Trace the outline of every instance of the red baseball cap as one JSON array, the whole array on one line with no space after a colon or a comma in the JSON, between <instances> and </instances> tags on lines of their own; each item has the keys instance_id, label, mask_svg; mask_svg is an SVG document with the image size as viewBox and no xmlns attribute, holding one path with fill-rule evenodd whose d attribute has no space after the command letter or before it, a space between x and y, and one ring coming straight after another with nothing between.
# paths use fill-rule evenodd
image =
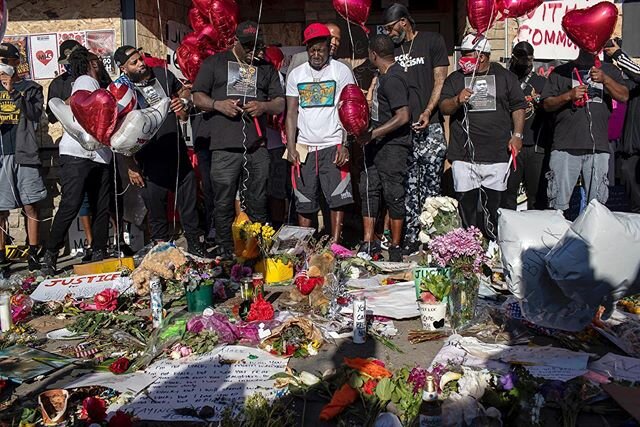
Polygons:
<instances>
[{"instance_id":1,"label":"red baseball cap","mask_svg":"<svg viewBox=\"0 0 640 427\"><path fill-rule=\"evenodd\" d=\"M313 23L306 28L304 32L304 39L303 44L308 44L308 42L314 39L323 38L330 38L331 34L327 26L323 24L319 23Z\"/></svg>"}]
</instances>

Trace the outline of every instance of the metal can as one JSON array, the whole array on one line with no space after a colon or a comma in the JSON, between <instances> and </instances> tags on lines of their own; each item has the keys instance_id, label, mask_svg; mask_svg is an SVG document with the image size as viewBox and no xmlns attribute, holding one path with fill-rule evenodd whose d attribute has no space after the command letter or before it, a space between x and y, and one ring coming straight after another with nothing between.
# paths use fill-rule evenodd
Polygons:
<instances>
[{"instance_id":1,"label":"metal can","mask_svg":"<svg viewBox=\"0 0 640 427\"><path fill-rule=\"evenodd\" d=\"M158 276L154 276L149 280L150 288L151 310L152 316L153 328L158 328L162 326L163 316L162 286L160 278Z\"/></svg>"},{"instance_id":2,"label":"metal can","mask_svg":"<svg viewBox=\"0 0 640 427\"><path fill-rule=\"evenodd\" d=\"M265 296L264 295L264 275L261 273L254 273L252 276L253 298L255 298L259 295Z\"/></svg>"},{"instance_id":3,"label":"metal can","mask_svg":"<svg viewBox=\"0 0 640 427\"><path fill-rule=\"evenodd\" d=\"M357 344L361 344L365 343L366 339L367 332L366 313L366 298L361 296L354 298L353 303L353 343Z\"/></svg>"}]
</instances>

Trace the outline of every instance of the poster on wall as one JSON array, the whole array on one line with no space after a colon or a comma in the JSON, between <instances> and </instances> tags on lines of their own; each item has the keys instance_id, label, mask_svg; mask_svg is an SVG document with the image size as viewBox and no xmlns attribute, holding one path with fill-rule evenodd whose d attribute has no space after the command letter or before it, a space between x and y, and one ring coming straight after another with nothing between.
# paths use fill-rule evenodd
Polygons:
<instances>
[{"instance_id":1,"label":"poster on wall","mask_svg":"<svg viewBox=\"0 0 640 427\"><path fill-rule=\"evenodd\" d=\"M167 21L166 28L167 61L169 70L180 79L185 79L177 63L175 50L176 51L186 34L192 32L192 29L188 26L175 21Z\"/></svg>"},{"instance_id":2,"label":"poster on wall","mask_svg":"<svg viewBox=\"0 0 640 427\"><path fill-rule=\"evenodd\" d=\"M53 34L41 34L29 36L30 54L30 61L32 68L32 77L34 80L45 79L51 79L57 76L58 72L57 52L58 48L57 40L57 36L54 32Z\"/></svg>"},{"instance_id":3,"label":"poster on wall","mask_svg":"<svg viewBox=\"0 0 640 427\"><path fill-rule=\"evenodd\" d=\"M113 57L115 49L115 30L95 30L95 31L86 31L86 48L100 57L108 73L112 75L119 74L116 69Z\"/></svg>"},{"instance_id":4,"label":"poster on wall","mask_svg":"<svg viewBox=\"0 0 640 427\"><path fill-rule=\"evenodd\" d=\"M10 43L17 47L20 53L20 63L17 68L18 75L22 78L31 79L31 73L29 59L29 53L28 36L24 35L6 35L2 40L2 42Z\"/></svg>"},{"instance_id":5,"label":"poster on wall","mask_svg":"<svg viewBox=\"0 0 640 427\"><path fill-rule=\"evenodd\" d=\"M566 12L578 8L584 8L592 6L603 0L558 0L556 1L546 1L535 10L519 21L520 25L517 36L514 42L527 41L532 44L535 50L535 57L539 59L560 60L572 60L578 56L578 49L570 40L562 28L561 21Z\"/></svg>"}]
</instances>

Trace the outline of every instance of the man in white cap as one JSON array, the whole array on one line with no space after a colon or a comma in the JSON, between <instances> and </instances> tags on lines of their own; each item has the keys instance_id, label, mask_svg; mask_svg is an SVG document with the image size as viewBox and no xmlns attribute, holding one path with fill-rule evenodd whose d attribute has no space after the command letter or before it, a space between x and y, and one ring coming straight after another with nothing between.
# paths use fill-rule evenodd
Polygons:
<instances>
[{"instance_id":1,"label":"man in white cap","mask_svg":"<svg viewBox=\"0 0 640 427\"><path fill-rule=\"evenodd\" d=\"M522 147L526 105L524 95L517 77L500 65L490 62L491 47L489 41L482 36L470 34L463 39L459 69L451 74L445 81L439 106L443 113L451 116L448 158L452 163L454 186L459 203L463 223L466 227L477 226L487 238L495 240L497 235L497 210L500 205L502 193L506 190L510 156L516 157Z\"/></svg>"}]
</instances>

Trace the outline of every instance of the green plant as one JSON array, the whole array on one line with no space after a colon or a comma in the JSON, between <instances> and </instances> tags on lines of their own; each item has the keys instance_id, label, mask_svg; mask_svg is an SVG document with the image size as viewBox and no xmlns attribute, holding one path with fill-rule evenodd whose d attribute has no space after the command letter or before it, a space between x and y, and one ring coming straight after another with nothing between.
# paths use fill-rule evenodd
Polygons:
<instances>
[{"instance_id":1,"label":"green plant","mask_svg":"<svg viewBox=\"0 0 640 427\"><path fill-rule=\"evenodd\" d=\"M427 272L425 277L421 280L421 289L425 290L431 293L435 298L438 302L442 302L450 293L451 289L451 282L449 278L441 272Z\"/></svg>"}]
</instances>

